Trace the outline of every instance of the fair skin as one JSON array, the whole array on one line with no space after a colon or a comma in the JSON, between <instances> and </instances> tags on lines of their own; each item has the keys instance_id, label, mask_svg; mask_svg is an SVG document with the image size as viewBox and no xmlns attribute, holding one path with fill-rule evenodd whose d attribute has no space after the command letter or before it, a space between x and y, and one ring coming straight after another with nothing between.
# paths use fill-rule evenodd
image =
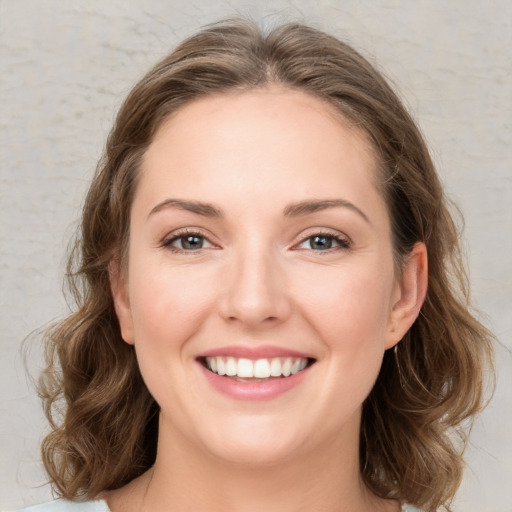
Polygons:
<instances>
[{"instance_id":1,"label":"fair skin","mask_svg":"<svg viewBox=\"0 0 512 512\"><path fill-rule=\"evenodd\" d=\"M391 245L390 224L386 206L377 187L377 161L364 135L334 114L322 101L302 93L273 87L244 93L220 95L197 100L176 113L160 127L144 158L131 212L130 239L126 270L113 269L112 291L124 341L134 345L144 381L161 408L157 459L153 469L123 488L105 494L112 512L149 511L295 512L299 511L356 512L399 510L399 503L372 496L360 481L358 448L361 406L376 380L384 352L398 343L417 316L426 292L427 261L424 244L416 244L401 273L396 272ZM229 365L244 359L268 369L275 358L282 373L286 359L296 364L296 375L248 377L217 375L209 360Z\"/></svg>"}]
</instances>

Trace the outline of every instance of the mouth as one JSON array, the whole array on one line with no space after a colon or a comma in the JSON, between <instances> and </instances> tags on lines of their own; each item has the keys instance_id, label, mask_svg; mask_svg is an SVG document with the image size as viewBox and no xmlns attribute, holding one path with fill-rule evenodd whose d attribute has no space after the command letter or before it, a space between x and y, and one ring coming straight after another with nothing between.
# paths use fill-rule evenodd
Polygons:
<instances>
[{"instance_id":1,"label":"mouth","mask_svg":"<svg viewBox=\"0 0 512 512\"><path fill-rule=\"evenodd\" d=\"M239 382L249 382L253 383L262 382L279 379L286 379L303 371L315 363L315 359L302 357L284 357L262 358L254 360L246 358L238 358L229 356L198 357L198 360L208 371L219 376L226 377Z\"/></svg>"}]
</instances>

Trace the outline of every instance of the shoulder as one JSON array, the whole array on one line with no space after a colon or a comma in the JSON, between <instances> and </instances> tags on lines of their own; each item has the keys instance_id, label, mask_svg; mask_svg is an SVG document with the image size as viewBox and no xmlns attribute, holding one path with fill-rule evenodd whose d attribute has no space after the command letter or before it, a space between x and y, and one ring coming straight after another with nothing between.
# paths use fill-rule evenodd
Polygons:
<instances>
[{"instance_id":1,"label":"shoulder","mask_svg":"<svg viewBox=\"0 0 512 512\"><path fill-rule=\"evenodd\" d=\"M100 500L77 502L73 502L65 500L57 500L52 502L33 506L22 509L14 512L110 512L105 500Z\"/></svg>"}]
</instances>

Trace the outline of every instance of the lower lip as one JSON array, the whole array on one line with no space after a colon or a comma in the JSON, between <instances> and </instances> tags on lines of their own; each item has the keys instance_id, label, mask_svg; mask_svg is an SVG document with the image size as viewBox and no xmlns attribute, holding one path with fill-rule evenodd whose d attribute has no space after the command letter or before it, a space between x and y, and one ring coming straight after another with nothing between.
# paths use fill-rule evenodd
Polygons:
<instances>
[{"instance_id":1,"label":"lower lip","mask_svg":"<svg viewBox=\"0 0 512 512\"><path fill-rule=\"evenodd\" d=\"M260 382L247 382L235 380L229 377L221 376L208 370L200 363L198 363L209 383L218 391L235 399L242 400L271 400L298 386L305 376L309 369L309 367L293 375L283 378L276 378Z\"/></svg>"}]
</instances>

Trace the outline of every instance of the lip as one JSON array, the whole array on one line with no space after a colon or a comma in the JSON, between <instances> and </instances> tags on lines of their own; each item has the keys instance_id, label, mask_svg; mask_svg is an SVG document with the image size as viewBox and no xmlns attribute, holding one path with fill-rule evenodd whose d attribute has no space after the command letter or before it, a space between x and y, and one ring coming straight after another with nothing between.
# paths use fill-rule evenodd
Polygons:
<instances>
[{"instance_id":1,"label":"lip","mask_svg":"<svg viewBox=\"0 0 512 512\"><path fill-rule=\"evenodd\" d=\"M301 358L312 360L317 360L309 354L287 348L270 345L253 346L231 345L208 350L198 355L196 361L207 381L217 391L234 399L241 400L271 400L298 386L308 374L312 365L297 373L288 377L270 378L261 382L249 381L239 381L226 376L221 376L207 369L203 363L204 358L222 356L226 357L243 358L254 360L282 357Z\"/></svg>"},{"instance_id":2,"label":"lip","mask_svg":"<svg viewBox=\"0 0 512 512\"><path fill-rule=\"evenodd\" d=\"M234 399L250 401L263 400L271 400L276 398L299 385L309 373L311 366L306 367L305 369L293 375L286 377L271 378L261 382L249 381L251 382L238 381L226 376L221 376L209 370L198 361L197 363L208 382L211 386L221 393Z\"/></svg>"},{"instance_id":3,"label":"lip","mask_svg":"<svg viewBox=\"0 0 512 512\"><path fill-rule=\"evenodd\" d=\"M267 358L288 357L315 359L314 357L308 354L280 347L268 345L254 347L242 346L239 345L235 346L227 346L214 349L199 354L198 358L224 356L238 358L244 358L254 360Z\"/></svg>"}]
</instances>

